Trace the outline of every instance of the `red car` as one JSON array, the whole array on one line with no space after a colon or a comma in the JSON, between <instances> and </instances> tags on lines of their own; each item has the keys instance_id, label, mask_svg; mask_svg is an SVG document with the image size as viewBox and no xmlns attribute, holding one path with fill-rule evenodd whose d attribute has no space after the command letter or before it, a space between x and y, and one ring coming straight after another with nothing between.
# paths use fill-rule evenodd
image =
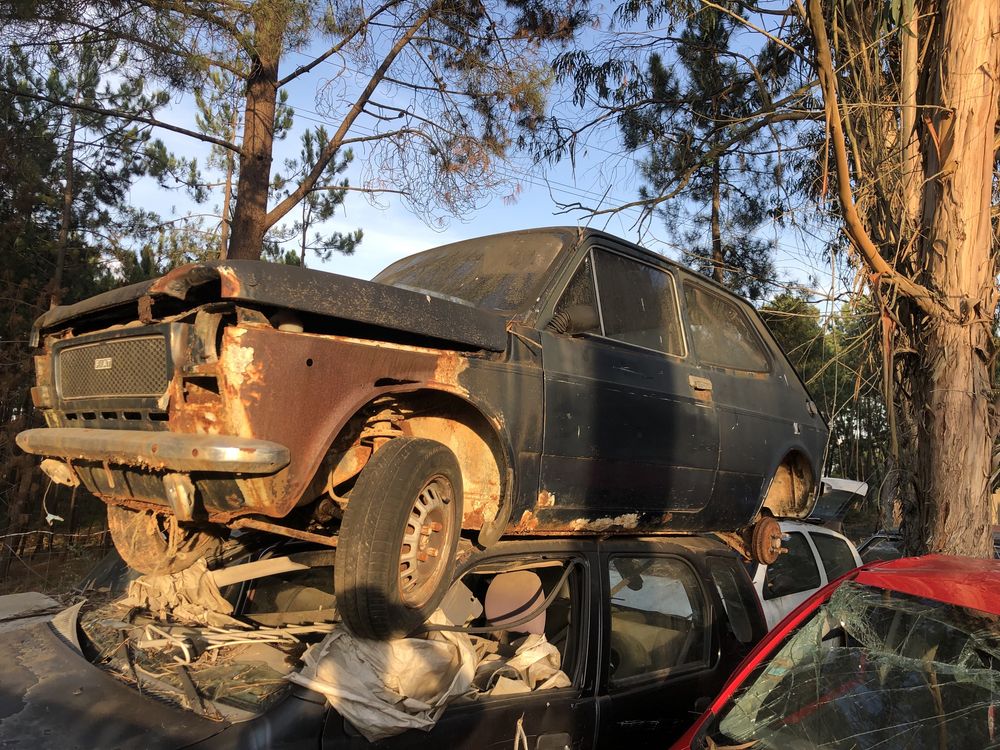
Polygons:
<instances>
[{"instance_id":1,"label":"red car","mask_svg":"<svg viewBox=\"0 0 1000 750\"><path fill-rule=\"evenodd\" d=\"M874 563L855 569L815 594L787 617L747 657L695 725L674 746L674 750L841 748L890 750L894 748L991 748L1000 746L1000 561L937 556Z\"/></svg>"}]
</instances>

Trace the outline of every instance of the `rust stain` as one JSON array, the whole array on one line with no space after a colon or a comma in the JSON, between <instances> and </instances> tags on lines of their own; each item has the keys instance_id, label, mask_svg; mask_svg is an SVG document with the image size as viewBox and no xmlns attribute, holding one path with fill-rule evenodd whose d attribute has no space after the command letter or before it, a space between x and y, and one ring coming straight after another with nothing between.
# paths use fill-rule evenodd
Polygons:
<instances>
[{"instance_id":1,"label":"rust stain","mask_svg":"<svg viewBox=\"0 0 1000 750\"><path fill-rule=\"evenodd\" d=\"M453 352L443 352L438 355L437 362L432 382L449 386L461 393L467 395L468 391L459 383L459 375L469 367L468 358Z\"/></svg>"},{"instance_id":2,"label":"rust stain","mask_svg":"<svg viewBox=\"0 0 1000 750\"><path fill-rule=\"evenodd\" d=\"M536 530L539 524L537 516L529 510L525 510L520 519L514 528L514 533L519 533L528 532Z\"/></svg>"},{"instance_id":3,"label":"rust stain","mask_svg":"<svg viewBox=\"0 0 1000 750\"><path fill-rule=\"evenodd\" d=\"M554 506L556 501L556 496L547 490L543 490L538 494L537 506L540 508L550 508Z\"/></svg>"},{"instance_id":4,"label":"rust stain","mask_svg":"<svg viewBox=\"0 0 1000 750\"><path fill-rule=\"evenodd\" d=\"M639 515L636 513L630 513L611 518L586 519L586 518L575 519L568 524L568 529L572 531L602 532L613 529L620 529L629 530L636 529L639 525Z\"/></svg>"}]
</instances>

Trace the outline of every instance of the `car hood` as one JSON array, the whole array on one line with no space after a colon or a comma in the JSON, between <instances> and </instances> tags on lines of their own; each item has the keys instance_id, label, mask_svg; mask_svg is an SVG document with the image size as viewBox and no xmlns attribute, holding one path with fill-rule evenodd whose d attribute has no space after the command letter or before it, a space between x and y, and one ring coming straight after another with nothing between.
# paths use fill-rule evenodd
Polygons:
<instances>
[{"instance_id":1,"label":"car hood","mask_svg":"<svg viewBox=\"0 0 1000 750\"><path fill-rule=\"evenodd\" d=\"M180 267L157 279L112 290L77 303L53 308L38 318L32 332L32 346L38 346L40 334L70 322L87 324L91 330L110 324L143 318L157 299L172 298L197 304L217 299L272 306L381 328L427 338L437 345L448 344L465 349L480 349L501 352L507 347L506 319L498 313L442 298L432 294L295 266L246 260L232 260L192 264Z\"/></svg>"},{"instance_id":2,"label":"car hood","mask_svg":"<svg viewBox=\"0 0 1000 750\"><path fill-rule=\"evenodd\" d=\"M0 651L5 658L0 686L0 746L7 748L31 748L56 747L65 749L142 747L152 750L184 747L212 736L226 728L228 723L208 720L144 696L88 662L81 653L48 622L36 622L20 628L0 633Z\"/></svg>"}]
</instances>

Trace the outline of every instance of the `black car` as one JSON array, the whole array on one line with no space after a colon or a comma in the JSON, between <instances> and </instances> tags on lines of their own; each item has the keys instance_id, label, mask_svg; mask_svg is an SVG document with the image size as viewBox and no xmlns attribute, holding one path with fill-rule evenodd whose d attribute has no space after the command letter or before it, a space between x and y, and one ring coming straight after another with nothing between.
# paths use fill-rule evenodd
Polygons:
<instances>
[{"instance_id":1,"label":"black car","mask_svg":"<svg viewBox=\"0 0 1000 750\"><path fill-rule=\"evenodd\" d=\"M512 573L538 576L538 604L526 612L558 651L570 686L509 695L454 700L430 731L410 730L377 744L382 748L512 748L520 731L529 748L661 747L678 736L697 715L701 699L716 693L732 669L767 630L741 559L719 541L698 537L596 538L506 540L461 561L457 582L478 601L488 601L490 588ZM329 707L323 696L282 679L293 668L304 644L257 644L209 653L210 628L171 627L148 613L112 601L64 611L51 623L37 623L0 636L6 662L0 687L0 746L12 748L330 748L369 747L360 730ZM334 552L290 542L249 556L250 565L223 568L223 590L238 618L259 628L294 627L317 621L330 624L334 602L326 589ZM140 640L164 638L170 631L191 646L139 648ZM269 574L239 583L239 570L261 565ZM500 625L489 637L501 641L516 634L520 626ZM482 614L470 622L472 628L490 627Z\"/></svg>"},{"instance_id":2,"label":"black car","mask_svg":"<svg viewBox=\"0 0 1000 750\"><path fill-rule=\"evenodd\" d=\"M564 227L503 234L447 245L400 260L369 282L301 268L249 261L222 261L180 267L160 278L48 311L35 323L37 384L31 394L48 427L22 432L16 440L25 451L47 457L41 466L55 482L85 487L106 501L114 543L130 566L145 572L174 572L215 549L231 528L250 528L336 545L343 554L334 584L345 620L357 634L386 638L419 626L445 593L462 533L486 548L502 536L719 532L748 556L770 563L781 546L775 517L807 517L815 499L828 429L801 381L752 306L716 283L642 248L601 232Z\"/></svg>"}]
</instances>

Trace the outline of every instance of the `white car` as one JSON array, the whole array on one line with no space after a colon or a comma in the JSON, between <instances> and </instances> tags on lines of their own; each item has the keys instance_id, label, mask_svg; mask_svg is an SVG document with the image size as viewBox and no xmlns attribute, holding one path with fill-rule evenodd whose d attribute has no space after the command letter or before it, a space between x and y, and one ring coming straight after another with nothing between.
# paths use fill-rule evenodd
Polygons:
<instances>
[{"instance_id":1,"label":"white car","mask_svg":"<svg viewBox=\"0 0 1000 750\"><path fill-rule=\"evenodd\" d=\"M781 545L788 551L780 555L777 561L769 565L757 565L750 570L754 586L762 605L768 628L772 628L796 607L829 582L860 565L862 561L854 544L843 535L815 524L782 520L780 526L785 538Z\"/></svg>"}]
</instances>

